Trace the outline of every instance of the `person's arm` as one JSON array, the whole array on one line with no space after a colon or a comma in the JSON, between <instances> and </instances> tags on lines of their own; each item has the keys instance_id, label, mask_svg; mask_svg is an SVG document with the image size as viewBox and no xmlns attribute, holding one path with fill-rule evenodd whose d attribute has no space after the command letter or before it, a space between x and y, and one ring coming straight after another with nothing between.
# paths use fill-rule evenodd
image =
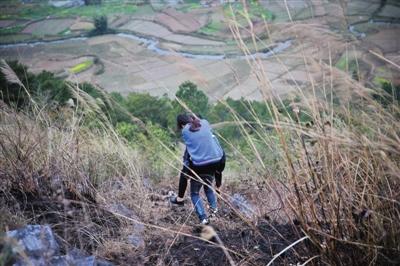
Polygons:
<instances>
[{"instance_id":1,"label":"person's arm","mask_svg":"<svg viewBox=\"0 0 400 266\"><path fill-rule=\"evenodd\" d=\"M190 156L186 147L184 152L183 159L183 167L181 171L182 173L187 174L189 173L190 161Z\"/></svg>"},{"instance_id":2,"label":"person's arm","mask_svg":"<svg viewBox=\"0 0 400 266\"><path fill-rule=\"evenodd\" d=\"M189 171L190 163L190 156L186 147L184 152L183 159L183 167L181 171L180 176L178 192L178 198L183 200L184 196L187 186L188 174L190 174L190 169ZM180 202L178 199L177 200Z\"/></svg>"}]
</instances>

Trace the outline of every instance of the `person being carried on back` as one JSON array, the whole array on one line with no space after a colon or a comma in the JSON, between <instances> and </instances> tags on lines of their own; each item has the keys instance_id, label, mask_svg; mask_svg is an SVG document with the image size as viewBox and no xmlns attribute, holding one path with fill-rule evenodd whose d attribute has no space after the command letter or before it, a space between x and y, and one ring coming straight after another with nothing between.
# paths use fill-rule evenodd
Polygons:
<instances>
[{"instance_id":1,"label":"person being carried on back","mask_svg":"<svg viewBox=\"0 0 400 266\"><path fill-rule=\"evenodd\" d=\"M171 203L183 205L183 196L185 191L187 182L186 177L191 178L191 184L190 191L191 199L202 224L209 224L209 221L204 211L199 193L202 186L204 185L204 190L208 201L211 206L211 213L217 212L216 202L212 187L214 176L217 171L221 173L225 164L225 154L217 139L213 134L208 121L204 119L199 119L186 114L181 114L177 116L177 129L182 129L182 134L186 147L184 158L184 165L181 173L178 198L171 198ZM184 178L186 183L182 182ZM218 184L221 185L221 180Z\"/></svg>"}]
</instances>

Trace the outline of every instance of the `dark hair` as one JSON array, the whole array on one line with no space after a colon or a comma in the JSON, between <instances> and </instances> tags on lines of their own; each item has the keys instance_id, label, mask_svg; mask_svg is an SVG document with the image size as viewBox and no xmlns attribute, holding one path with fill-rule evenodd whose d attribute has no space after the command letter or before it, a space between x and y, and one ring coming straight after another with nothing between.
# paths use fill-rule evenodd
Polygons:
<instances>
[{"instance_id":1,"label":"dark hair","mask_svg":"<svg viewBox=\"0 0 400 266\"><path fill-rule=\"evenodd\" d=\"M183 125L190 123L190 131L195 132L193 131L198 131L201 126L200 121L199 119L194 118L191 116L187 114L179 114L177 117L177 122L176 127L177 125L177 131L181 130Z\"/></svg>"}]
</instances>

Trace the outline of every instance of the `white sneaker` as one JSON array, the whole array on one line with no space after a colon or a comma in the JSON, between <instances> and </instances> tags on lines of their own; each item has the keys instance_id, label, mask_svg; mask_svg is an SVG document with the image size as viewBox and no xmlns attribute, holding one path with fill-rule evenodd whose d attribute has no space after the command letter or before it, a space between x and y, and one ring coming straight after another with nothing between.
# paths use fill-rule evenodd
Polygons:
<instances>
[{"instance_id":1,"label":"white sneaker","mask_svg":"<svg viewBox=\"0 0 400 266\"><path fill-rule=\"evenodd\" d=\"M209 219L206 218L204 219L200 222L200 225L209 225L210 222Z\"/></svg>"},{"instance_id":2,"label":"white sneaker","mask_svg":"<svg viewBox=\"0 0 400 266\"><path fill-rule=\"evenodd\" d=\"M219 219L218 218L217 209L210 208L210 219L215 221Z\"/></svg>"}]
</instances>

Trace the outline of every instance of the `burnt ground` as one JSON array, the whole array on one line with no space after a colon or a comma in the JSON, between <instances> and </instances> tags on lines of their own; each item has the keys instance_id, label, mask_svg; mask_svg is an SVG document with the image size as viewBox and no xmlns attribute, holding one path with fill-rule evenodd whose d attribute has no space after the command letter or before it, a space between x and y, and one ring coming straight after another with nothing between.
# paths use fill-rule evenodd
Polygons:
<instances>
[{"instance_id":1,"label":"burnt ground","mask_svg":"<svg viewBox=\"0 0 400 266\"><path fill-rule=\"evenodd\" d=\"M143 222L145 229L141 236L145 245L137 247L124 243L123 239L128 225L112 213L107 211L88 196L84 197L79 197L65 190L62 197L56 195L48 196L29 194L0 195L2 224L7 224L9 230L17 229L27 224L49 224L64 247L64 251L71 248L76 247L101 259L112 262L116 265L231 265L218 243L216 238L206 241L200 237L201 229L197 224L197 220L190 205L178 208L171 207L165 198L158 203L169 205L169 211L156 215ZM266 217L256 219L251 222L246 222L226 206L222 206L224 215L211 224L224 245L228 249L236 265L266 265L278 253L300 238L294 233L292 225L275 223ZM288 250L275 260L271 265L288 265L306 261L307 257L305 243L301 243ZM15 217L16 212L18 217L24 217L16 222ZM143 221L138 216L137 221ZM299 228L295 229L300 232Z\"/></svg>"},{"instance_id":2,"label":"burnt ground","mask_svg":"<svg viewBox=\"0 0 400 266\"><path fill-rule=\"evenodd\" d=\"M256 231L248 225L238 221L237 228L228 229L219 227L219 225L214 226L214 228L221 239L225 247L238 253L231 252L230 253L236 264L245 265L266 265L269 261L273 259L273 255L278 253L297 239L293 233L290 225L279 224L271 225L266 221L262 221L255 227ZM189 237L180 237L178 243L172 246L170 250L167 263L178 265L229 265L229 261L220 247L201 240ZM305 255L298 248L297 252L292 250L285 253L275 261L274 265L284 265L295 264L301 260ZM193 229L191 233L196 236L200 236L200 229ZM157 249L157 244L148 247L151 251ZM217 243L215 238L210 241ZM148 265L154 265L153 260Z\"/></svg>"}]
</instances>

